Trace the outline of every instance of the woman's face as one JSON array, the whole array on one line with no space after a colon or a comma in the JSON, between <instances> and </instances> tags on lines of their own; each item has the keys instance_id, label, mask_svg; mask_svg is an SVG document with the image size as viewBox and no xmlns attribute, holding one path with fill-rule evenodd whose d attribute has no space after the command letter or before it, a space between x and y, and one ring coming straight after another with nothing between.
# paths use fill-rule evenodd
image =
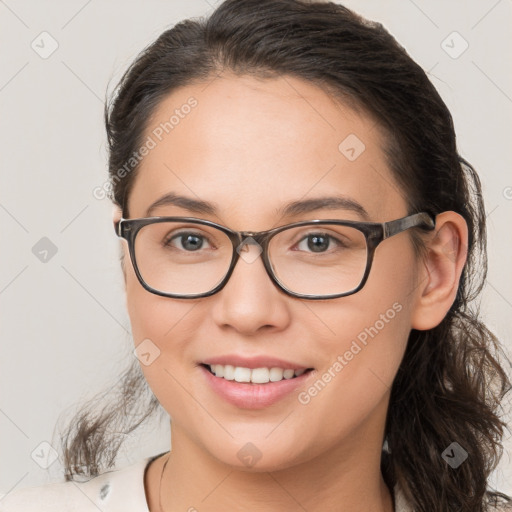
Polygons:
<instances>
[{"instance_id":1,"label":"woman's face","mask_svg":"<svg viewBox=\"0 0 512 512\"><path fill-rule=\"evenodd\" d=\"M406 347L417 288L417 264L408 231L383 242L377 249L369 279L362 290L350 296L317 301L294 298L279 290L266 274L261 257L240 259L227 285L215 295L198 299L171 299L147 292L138 281L125 251L127 302L135 345L150 354L141 359L142 369L156 397L172 417L173 442L229 465L263 471L289 467L324 454L349 460L368 448L367 439L382 439L390 388ZM151 204L170 193L214 204L215 212L190 211L174 204L164 204L151 210L151 216L191 216L216 222L235 230L260 231L298 221L316 219L341 219L383 222L407 216L406 204L386 162L381 131L374 121L329 98L319 87L295 78L264 79L228 75L177 90L160 103L145 133L155 142L141 163L128 202L130 218L145 217ZM254 367L314 368L293 382L262 384L234 383L210 374L201 363L214 359L250 368L249 358L280 359L283 364L254 362ZM369 215L365 220L356 209L343 207L316 210L284 217L277 213L286 203L326 197L342 196L360 204ZM285 387L289 390L279 397L247 399L245 390L254 385L265 395L264 386ZM222 386L231 398L217 391Z\"/></svg>"}]
</instances>

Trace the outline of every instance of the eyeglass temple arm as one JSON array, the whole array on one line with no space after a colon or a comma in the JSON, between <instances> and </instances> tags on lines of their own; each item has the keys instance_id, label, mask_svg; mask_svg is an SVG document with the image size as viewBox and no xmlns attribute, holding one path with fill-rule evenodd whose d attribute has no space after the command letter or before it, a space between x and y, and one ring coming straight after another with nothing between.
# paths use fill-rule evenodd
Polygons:
<instances>
[{"instance_id":1,"label":"eyeglass temple arm","mask_svg":"<svg viewBox=\"0 0 512 512\"><path fill-rule=\"evenodd\" d=\"M384 229L384 239L388 238L401 232L413 227L421 227L430 230L435 229L435 217L429 213L421 212L399 219L383 223Z\"/></svg>"}]
</instances>

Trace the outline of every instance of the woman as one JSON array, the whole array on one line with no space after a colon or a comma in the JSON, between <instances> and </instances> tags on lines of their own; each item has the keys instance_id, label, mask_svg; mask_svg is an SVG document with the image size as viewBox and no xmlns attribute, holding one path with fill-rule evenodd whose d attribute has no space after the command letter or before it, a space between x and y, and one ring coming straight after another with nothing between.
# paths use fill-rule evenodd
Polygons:
<instances>
[{"instance_id":1,"label":"woman","mask_svg":"<svg viewBox=\"0 0 512 512\"><path fill-rule=\"evenodd\" d=\"M379 24L368 22L338 4L294 0L225 0L207 20L180 22L141 53L123 77L106 113L115 232L122 239L122 265L137 362L122 378L124 397L98 416L94 407L80 415L62 438L68 481L12 493L3 500L3 510L81 510L212 511L235 510L466 511L509 510L510 498L488 489L488 477L499 461L504 424L499 415L500 401L511 386L498 358L501 346L469 306L482 288L485 271L485 215L479 180L471 165L458 154L451 115L423 71ZM121 442L115 433L130 433L160 406L171 416L172 449L118 471L109 471ZM72 480L78 476L94 477L83 483Z\"/></svg>"}]
</instances>

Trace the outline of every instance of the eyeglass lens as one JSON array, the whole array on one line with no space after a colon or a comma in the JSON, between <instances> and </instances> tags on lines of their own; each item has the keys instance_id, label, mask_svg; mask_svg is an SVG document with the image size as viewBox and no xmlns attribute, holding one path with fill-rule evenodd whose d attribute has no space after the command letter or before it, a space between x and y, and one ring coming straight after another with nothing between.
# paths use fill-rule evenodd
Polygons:
<instances>
[{"instance_id":1,"label":"eyeglass lens","mask_svg":"<svg viewBox=\"0 0 512 512\"><path fill-rule=\"evenodd\" d=\"M145 225L138 231L134 244L136 264L143 280L152 288L165 293L187 295L207 293L216 287L226 276L232 260L233 246L227 234L211 226L182 222L169 221ZM275 277L284 287L297 294L328 295L341 294L355 289L363 278L367 261L367 247L365 235L359 230L352 227L326 223L288 228L278 233L270 240L268 254Z\"/></svg>"}]
</instances>

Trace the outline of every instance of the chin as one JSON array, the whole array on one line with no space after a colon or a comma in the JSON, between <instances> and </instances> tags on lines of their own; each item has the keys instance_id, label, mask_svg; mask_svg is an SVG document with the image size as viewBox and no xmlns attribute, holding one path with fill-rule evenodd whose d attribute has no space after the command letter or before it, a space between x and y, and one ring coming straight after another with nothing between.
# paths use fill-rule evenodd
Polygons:
<instances>
[{"instance_id":1,"label":"chin","mask_svg":"<svg viewBox=\"0 0 512 512\"><path fill-rule=\"evenodd\" d=\"M308 460L305 454L295 453L291 454L289 449L285 447L272 446L260 444L259 446L255 443L248 442L239 446L223 447L221 453L216 453L216 449L210 452L213 457L223 464L227 465L237 471L242 471L254 473L272 472L287 469Z\"/></svg>"}]
</instances>

